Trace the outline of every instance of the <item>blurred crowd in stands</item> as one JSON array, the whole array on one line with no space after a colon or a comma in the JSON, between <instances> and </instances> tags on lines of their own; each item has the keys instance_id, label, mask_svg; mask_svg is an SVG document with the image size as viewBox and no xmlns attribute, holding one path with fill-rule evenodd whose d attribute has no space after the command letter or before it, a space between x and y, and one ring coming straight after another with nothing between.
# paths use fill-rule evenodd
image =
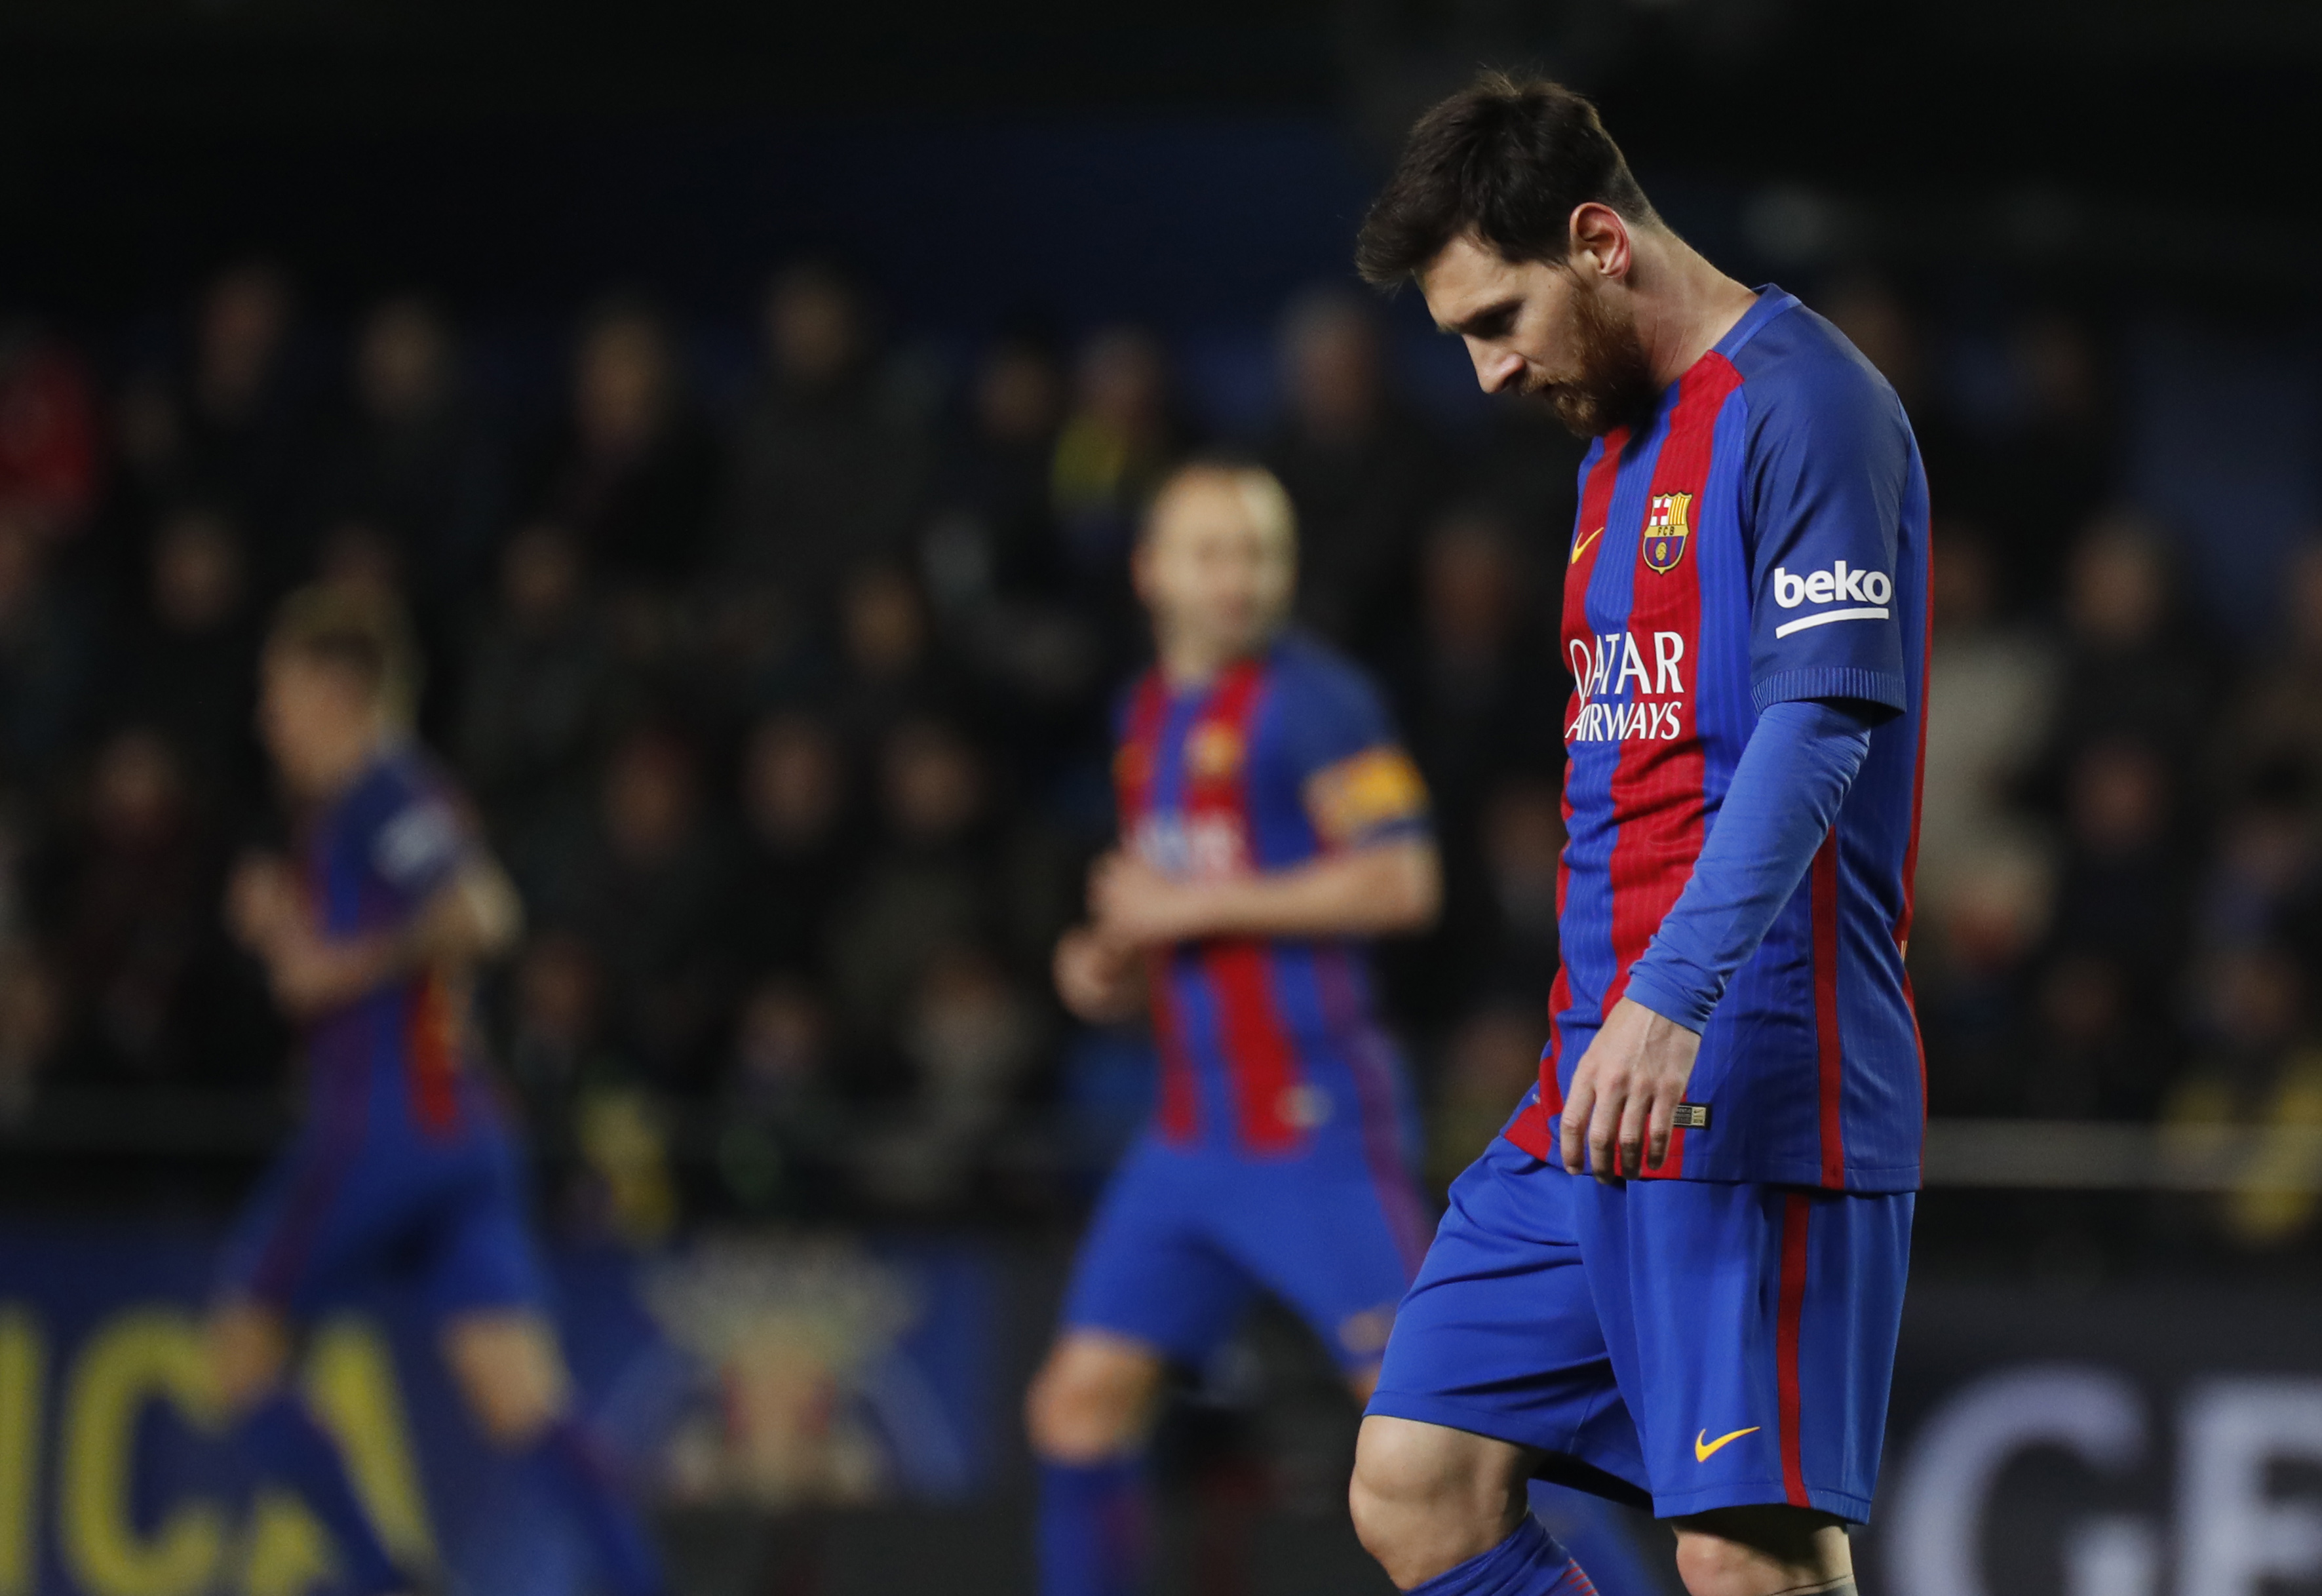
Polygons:
<instances>
[{"instance_id":1,"label":"blurred crowd in stands","mask_svg":"<svg viewBox=\"0 0 2322 1596\"><path fill-rule=\"evenodd\" d=\"M283 834L250 726L255 647L274 598L314 578L395 589L412 607L430 659L421 730L462 779L529 904L528 941L486 995L494 1050L542 1148L567 1159L557 1202L570 1222L645 1238L691 1215L1040 1213L1072 1197L1138 1113L1148 1072L1138 1039L1072 1027L1049 995L1047 957L1109 834L1108 702L1146 651L1125 556L1144 496L1191 448L1230 444L1280 472L1303 518L1301 622L1363 659L1382 681L1433 793L1450 885L1440 930L1383 951L1383 981L1422 1088L1432 1174L1446 1178L1496 1126L1532 1075L1553 965L1563 675L1552 631L1579 446L1521 407L1453 425L1406 398L1373 304L1321 287L1284 312L1275 419L1250 437L1203 436L1161 338L1126 326L1067 341L1028 324L935 362L888 347L877 305L827 265L784 270L765 292L750 396L718 403L697 380L688 330L646 300L608 298L578 319L553 402L524 405L481 381L457 323L424 297L385 298L339 326L303 314L286 274L250 262L206 285L166 360L114 361L25 317L0 324L0 1127L60 1095L279 1089L288 1042L218 922L220 883L236 852ZM1933 382L1924 324L1891 288L1853 278L1811 296L1897 383L1922 437L1937 509L1933 699L1914 966L1936 1114L2322 1125L2322 1069L2308 1004L2322 972L2322 545L2286 575L2282 625L2236 654L2180 608L2171 537L2119 503L2113 379L2096 328L2053 311L2017 322L2003 418L1959 413ZM2302 1200L2234 1210L2227 1225L2253 1245L2297 1234L2312 1217Z\"/></svg>"}]
</instances>

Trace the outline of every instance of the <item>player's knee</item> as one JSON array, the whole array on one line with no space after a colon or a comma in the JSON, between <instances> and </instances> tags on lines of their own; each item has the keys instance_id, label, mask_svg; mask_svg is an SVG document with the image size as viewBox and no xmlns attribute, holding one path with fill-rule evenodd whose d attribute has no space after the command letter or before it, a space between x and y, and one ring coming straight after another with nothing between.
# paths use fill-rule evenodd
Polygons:
<instances>
[{"instance_id":1,"label":"player's knee","mask_svg":"<svg viewBox=\"0 0 2322 1596\"><path fill-rule=\"evenodd\" d=\"M289 1337L287 1327L273 1314L252 1307L236 1306L220 1310L210 1321L206 1335L206 1355L213 1393L225 1414L236 1418L256 1408L281 1385L288 1362Z\"/></svg>"},{"instance_id":2,"label":"player's knee","mask_svg":"<svg viewBox=\"0 0 2322 1596\"><path fill-rule=\"evenodd\" d=\"M1687 1596L1764 1596L1769 1591L1828 1591L1852 1588L1841 1582L1851 1574L1851 1564L1843 1529L1827 1517L1794 1508L1725 1509L1678 1521L1677 1563Z\"/></svg>"},{"instance_id":3,"label":"player's knee","mask_svg":"<svg viewBox=\"0 0 2322 1596\"><path fill-rule=\"evenodd\" d=\"M569 1399L569 1385L555 1342L546 1328L526 1316L494 1316L453 1325L446 1333L445 1350L479 1426L494 1446L517 1451L532 1442L563 1413Z\"/></svg>"},{"instance_id":4,"label":"player's knee","mask_svg":"<svg viewBox=\"0 0 2322 1596\"><path fill-rule=\"evenodd\" d=\"M1101 1462L1131 1450L1141 1437L1158 1379L1157 1361L1109 1352L1102 1355L1069 1341L1054 1349L1027 1391L1025 1416L1028 1435L1035 1454L1048 1461L1069 1463Z\"/></svg>"},{"instance_id":5,"label":"player's knee","mask_svg":"<svg viewBox=\"0 0 2322 1596\"><path fill-rule=\"evenodd\" d=\"M1434 1577L1504 1539L1516 1509L1510 1504L1522 1485L1514 1472L1514 1450L1449 1427L1374 1415L1361 1427L1349 1492L1349 1510L1359 1540L1397 1583L1407 1588Z\"/></svg>"}]
</instances>

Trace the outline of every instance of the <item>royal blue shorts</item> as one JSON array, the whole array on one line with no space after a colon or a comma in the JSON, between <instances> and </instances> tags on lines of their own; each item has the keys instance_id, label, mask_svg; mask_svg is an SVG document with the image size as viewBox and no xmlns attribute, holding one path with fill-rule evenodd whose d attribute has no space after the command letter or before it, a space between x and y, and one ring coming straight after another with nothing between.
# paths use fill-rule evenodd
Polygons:
<instances>
[{"instance_id":1,"label":"royal blue shorts","mask_svg":"<svg viewBox=\"0 0 2322 1596\"><path fill-rule=\"evenodd\" d=\"M449 1141L379 1133L351 1138L310 1126L279 1157L244 1210L225 1249L219 1282L221 1295L255 1299L294 1317L307 1317L370 1286L395 1279L415 1281L438 1316L480 1310L539 1307L545 1303L544 1276L530 1235L521 1172L514 1149L496 1125L471 1125Z\"/></svg>"},{"instance_id":2,"label":"royal blue shorts","mask_svg":"<svg viewBox=\"0 0 2322 1596\"><path fill-rule=\"evenodd\" d=\"M1295 1310L1348 1372L1366 1371L1377 1362L1426 1243L1422 1212L1409 1178L1328 1158L1260 1160L1210 1150L1179 1151L1148 1136L1136 1144L1108 1186L1080 1250L1062 1314L1065 1327L1108 1331L1137 1340L1181 1362L1200 1363L1229 1334L1257 1289L1268 1291Z\"/></svg>"},{"instance_id":3,"label":"royal blue shorts","mask_svg":"<svg viewBox=\"0 0 2322 1596\"><path fill-rule=\"evenodd\" d=\"M1763 1184L1658 1180L1608 1185L1568 1175L1500 1139L1459 1178L1418 1280L1401 1306L1369 1412L1442 1425L1541 1450L1540 1473L1674 1517L1722 1507L1787 1502L1865 1522L1875 1485L1904 1291L1914 1195L1836 1193Z\"/></svg>"}]
</instances>

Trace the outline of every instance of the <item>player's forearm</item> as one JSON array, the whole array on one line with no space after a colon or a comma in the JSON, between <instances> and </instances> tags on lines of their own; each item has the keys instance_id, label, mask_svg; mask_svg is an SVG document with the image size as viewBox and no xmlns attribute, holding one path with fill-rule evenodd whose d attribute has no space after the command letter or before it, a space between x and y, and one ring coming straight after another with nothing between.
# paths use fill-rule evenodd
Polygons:
<instances>
[{"instance_id":1,"label":"player's forearm","mask_svg":"<svg viewBox=\"0 0 2322 1596\"><path fill-rule=\"evenodd\" d=\"M1869 750L1869 731L1886 712L1853 701L1799 701L1771 705L1761 717L1739 762L1717 819L1685 889L1631 973L1626 995L1644 1007L1696 1032L1705 1026L1734 972L1756 949L1806 873Z\"/></svg>"},{"instance_id":2,"label":"player's forearm","mask_svg":"<svg viewBox=\"0 0 2322 1596\"><path fill-rule=\"evenodd\" d=\"M1440 866L1436 848L1431 841L1393 841L1325 857L1295 867L1205 884L1196 937L1368 937L1422 930L1436 919L1441 898Z\"/></svg>"},{"instance_id":3,"label":"player's forearm","mask_svg":"<svg viewBox=\"0 0 2322 1596\"><path fill-rule=\"evenodd\" d=\"M495 866L473 865L441 889L403 926L347 938L299 937L279 945L268 958L277 1001L294 1014L307 1015L342 1006L427 967L460 970L490 959L512 947L522 928L521 906L511 885Z\"/></svg>"}]
</instances>

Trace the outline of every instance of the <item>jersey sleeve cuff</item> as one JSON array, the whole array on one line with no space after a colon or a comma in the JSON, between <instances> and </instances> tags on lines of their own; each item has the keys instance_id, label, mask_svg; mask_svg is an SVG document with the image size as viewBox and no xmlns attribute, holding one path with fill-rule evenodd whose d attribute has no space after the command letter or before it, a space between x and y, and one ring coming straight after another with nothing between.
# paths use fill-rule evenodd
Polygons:
<instances>
[{"instance_id":1,"label":"jersey sleeve cuff","mask_svg":"<svg viewBox=\"0 0 2322 1596\"><path fill-rule=\"evenodd\" d=\"M1898 713L1908 708L1905 680L1899 673L1877 671L1853 666L1824 665L1797 668L1777 673L1756 683L1752 694L1753 708L1761 713L1774 703L1810 700L1852 699L1874 703Z\"/></svg>"},{"instance_id":2,"label":"jersey sleeve cuff","mask_svg":"<svg viewBox=\"0 0 2322 1596\"><path fill-rule=\"evenodd\" d=\"M1663 1018L1697 1034L1705 1029L1717 1001L1716 997L1687 991L1641 960L1632 967L1624 995Z\"/></svg>"}]
</instances>

